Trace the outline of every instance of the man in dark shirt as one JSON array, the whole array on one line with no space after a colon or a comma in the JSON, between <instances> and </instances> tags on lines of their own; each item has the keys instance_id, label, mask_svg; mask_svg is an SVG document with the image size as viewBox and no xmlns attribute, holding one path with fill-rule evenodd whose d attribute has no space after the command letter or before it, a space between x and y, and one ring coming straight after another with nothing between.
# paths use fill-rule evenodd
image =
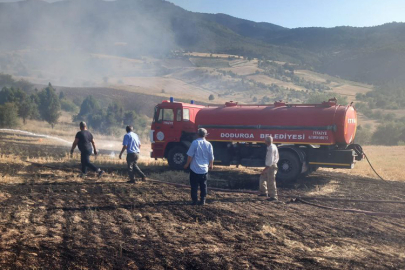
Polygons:
<instances>
[{"instance_id":1,"label":"man in dark shirt","mask_svg":"<svg viewBox=\"0 0 405 270\"><path fill-rule=\"evenodd\" d=\"M90 156L92 153L92 149L94 149L94 154L97 155L97 151L93 136L87 129L87 126L85 122L80 122L80 131L77 133L71 149L71 156L73 153L77 145L81 153L82 177L85 177L87 172L87 167L98 173L98 177L101 177L104 172L99 168L93 165L90 161Z\"/></svg>"}]
</instances>

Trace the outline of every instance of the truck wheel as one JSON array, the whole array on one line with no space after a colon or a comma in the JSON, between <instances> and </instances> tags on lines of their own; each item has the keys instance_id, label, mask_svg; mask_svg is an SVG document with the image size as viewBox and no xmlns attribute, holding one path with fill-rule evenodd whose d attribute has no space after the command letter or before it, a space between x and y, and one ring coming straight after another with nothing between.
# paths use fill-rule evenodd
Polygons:
<instances>
[{"instance_id":1,"label":"truck wheel","mask_svg":"<svg viewBox=\"0 0 405 270\"><path fill-rule=\"evenodd\" d=\"M180 146L176 146L170 150L168 154L168 161L169 165L172 169L179 170L183 169L183 168L187 161L187 157L186 150L184 147Z\"/></svg>"},{"instance_id":2,"label":"truck wheel","mask_svg":"<svg viewBox=\"0 0 405 270\"><path fill-rule=\"evenodd\" d=\"M291 183L295 181L298 177L301 171L301 165L299 160L297 156L293 153L286 151L280 151L279 158L278 167L277 180L279 180L283 183Z\"/></svg>"}]
</instances>

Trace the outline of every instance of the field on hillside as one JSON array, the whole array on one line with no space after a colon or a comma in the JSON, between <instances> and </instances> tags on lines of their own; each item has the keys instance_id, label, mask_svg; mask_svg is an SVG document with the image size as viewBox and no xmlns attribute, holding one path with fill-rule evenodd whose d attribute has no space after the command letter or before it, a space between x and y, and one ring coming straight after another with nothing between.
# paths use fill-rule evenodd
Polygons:
<instances>
[{"instance_id":1,"label":"field on hillside","mask_svg":"<svg viewBox=\"0 0 405 270\"><path fill-rule=\"evenodd\" d=\"M189 189L154 181L158 180L173 183L187 183L187 173L170 171L164 162L142 158L141 168L147 173L149 180L135 185L126 183L125 162L107 154L98 157L95 163L108 171L101 180L92 175L85 179L78 178L78 154L72 159L66 156L66 147L55 145L52 141L7 133L0 133L0 269L7 269L260 269L401 269L405 267L405 226L405 204L334 201L321 201L326 198L405 201L405 179L400 165L405 160L404 147L366 147L366 152L376 168L388 181L378 180L368 172L364 162L358 163L353 171L334 171L322 170L291 185L279 186L280 203L271 203L254 194L225 192L210 190L206 206L189 206ZM210 176L209 186L235 190L240 189L257 190L259 169L227 167L216 167ZM290 199L305 196L316 196L317 200L307 202L338 209L325 209ZM392 215L376 216L337 210L350 208L383 213Z\"/></svg>"},{"instance_id":2,"label":"field on hillside","mask_svg":"<svg viewBox=\"0 0 405 270\"><path fill-rule=\"evenodd\" d=\"M171 58L164 58L160 59L148 57L130 58L99 54L89 54L84 58L94 66L99 67L100 71L96 74L80 74L81 77L56 75L54 70L32 70L27 76L17 76L18 79L25 79L35 84L40 89L50 81L58 91L63 91L67 98L79 102L89 95L94 96L104 107L113 102L118 102L127 110L134 110L138 113L152 117L154 106L172 96L177 100L185 101L194 100L199 104L211 103L222 104L231 100L243 104L264 103L271 104L276 100L283 100L292 103L304 103L310 93L330 93L330 98L335 93L346 96L348 101L357 101L355 97L357 93L364 94L371 90L372 86L345 80L324 74L317 73L309 70L298 69L298 66L278 61L268 61L263 65L264 61L256 59L248 59L238 56L225 54L221 55L194 52L176 55ZM373 131L378 124L377 121L363 117L360 124L370 124ZM294 75L299 82L293 80L288 76L289 72L285 69L284 64L296 68ZM24 55L21 61L35 52L29 50L19 53ZM404 116L403 111L397 109L394 113L399 117ZM320 90L316 87L326 87Z\"/></svg>"},{"instance_id":3,"label":"field on hillside","mask_svg":"<svg viewBox=\"0 0 405 270\"><path fill-rule=\"evenodd\" d=\"M234 100L244 103L252 103L253 96L260 100L267 95L271 99L289 99L285 92L281 94L267 88L275 85L284 89L309 90L302 85L294 84L282 75L274 75L275 70L270 72L259 65L259 59L246 59L236 55L199 53L195 52L182 54L172 58L159 59L148 57L142 57L137 59L98 54L92 54L84 56L86 61L99 68L99 72L95 74L65 75L56 74L54 70L47 70L45 66L42 70L30 70L26 76L17 76L37 84L45 85L49 82L57 86L73 86L88 92L84 89L100 89L101 93L106 89L113 89L122 90L134 93L152 95L167 98L171 96L180 97L184 99L192 99L202 102L208 102L209 95L214 94L215 102L222 103L230 100ZM332 82L328 84L332 91L345 95L353 96L357 93L364 93L370 90L370 86L344 80L334 77L305 70L297 69L294 75L307 82L326 84L327 79ZM274 69L282 69L285 62L272 61ZM35 52L28 51L18 53L22 54L21 62ZM67 92L75 90L73 88L65 88ZM297 100L289 100L296 102L303 101L302 98Z\"/></svg>"},{"instance_id":4,"label":"field on hillside","mask_svg":"<svg viewBox=\"0 0 405 270\"><path fill-rule=\"evenodd\" d=\"M287 89L294 89L300 91L307 90L304 86L295 84L281 77L269 76L264 69L258 66L259 62L257 59L249 60L229 55L214 55L198 53L185 54L191 57L181 65L174 59L162 61L155 61L154 65L156 69L166 68L166 74L162 76L151 75L147 77L138 76L126 77L114 76L109 83L110 87L122 89L132 92L143 93L147 93L162 96L180 96L187 99L193 99L206 102L210 94L215 95L215 101L220 103L231 100L236 100L243 103L252 103L252 97L255 96L259 100L266 95L272 98L288 98L268 90L266 87L274 85ZM327 79L332 82L328 84L332 91L340 94L354 97L358 93L365 93L371 90L371 86L352 82L306 70L296 70L295 75L306 81L314 83L326 83ZM249 82L241 86L237 83L243 80ZM280 66L286 63L277 62L273 62ZM224 72L230 74L225 76ZM296 102L300 100L290 100Z\"/></svg>"}]
</instances>

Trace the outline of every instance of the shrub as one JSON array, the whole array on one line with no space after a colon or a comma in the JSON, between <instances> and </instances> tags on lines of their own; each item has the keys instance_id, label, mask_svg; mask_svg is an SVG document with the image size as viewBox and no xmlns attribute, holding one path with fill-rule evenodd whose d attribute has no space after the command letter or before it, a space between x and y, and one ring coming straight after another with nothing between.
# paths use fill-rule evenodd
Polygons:
<instances>
[{"instance_id":1,"label":"shrub","mask_svg":"<svg viewBox=\"0 0 405 270\"><path fill-rule=\"evenodd\" d=\"M77 113L78 109L79 110L78 106L76 106L76 104L71 101L66 99L62 99L61 101L60 99L61 107L61 108L63 111Z\"/></svg>"},{"instance_id":2,"label":"shrub","mask_svg":"<svg viewBox=\"0 0 405 270\"><path fill-rule=\"evenodd\" d=\"M5 103L4 105L0 105L0 127L4 128L8 128L17 126L18 124L18 110L17 106L13 103Z\"/></svg>"}]
</instances>

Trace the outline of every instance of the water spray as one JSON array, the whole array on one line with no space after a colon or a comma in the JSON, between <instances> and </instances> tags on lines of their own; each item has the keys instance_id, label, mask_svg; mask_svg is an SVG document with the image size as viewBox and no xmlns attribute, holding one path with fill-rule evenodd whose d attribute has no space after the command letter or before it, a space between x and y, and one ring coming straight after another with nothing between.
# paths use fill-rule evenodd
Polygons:
<instances>
[{"instance_id":1,"label":"water spray","mask_svg":"<svg viewBox=\"0 0 405 270\"><path fill-rule=\"evenodd\" d=\"M51 136L43 134L38 134L31 132L21 130L11 129L0 129L0 133L1 131L10 132L19 133L31 136L33 137L44 138L56 140L62 142L66 144L70 144L72 143L68 141L54 136Z\"/></svg>"}]
</instances>

